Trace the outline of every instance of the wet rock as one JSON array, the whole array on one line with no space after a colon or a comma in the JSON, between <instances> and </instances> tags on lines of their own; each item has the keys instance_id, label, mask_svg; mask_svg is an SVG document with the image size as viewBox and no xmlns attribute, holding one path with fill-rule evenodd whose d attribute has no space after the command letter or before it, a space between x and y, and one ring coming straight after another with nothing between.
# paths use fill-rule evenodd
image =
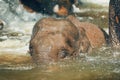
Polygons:
<instances>
[{"instance_id":1,"label":"wet rock","mask_svg":"<svg viewBox=\"0 0 120 80\"><path fill-rule=\"evenodd\" d=\"M6 35L9 37L12 37L10 36L15 37L19 37L24 36L24 34L19 32L10 32Z\"/></svg>"},{"instance_id":2,"label":"wet rock","mask_svg":"<svg viewBox=\"0 0 120 80\"><path fill-rule=\"evenodd\" d=\"M1 36L0 39L0 41L3 41L8 39L8 37L6 36Z\"/></svg>"}]
</instances>

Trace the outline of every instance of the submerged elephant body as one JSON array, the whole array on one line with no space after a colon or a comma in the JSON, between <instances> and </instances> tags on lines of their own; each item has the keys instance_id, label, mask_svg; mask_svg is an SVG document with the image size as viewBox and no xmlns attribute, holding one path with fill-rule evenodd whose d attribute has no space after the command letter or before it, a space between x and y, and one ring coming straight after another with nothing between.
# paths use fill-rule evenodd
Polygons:
<instances>
[{"instance_id":1,"label":"submerged elephant body","mask_svg":"<svg viewBox=\"0 0 120 80\"><path fill-rule=\"evenodd\" d=\"M36 24L33 29L33 33L30 42L29 50L30 48L30 53L34 61L38 63L43 62L55 61L66 58L67 57L72 57L76 56L80 53L84 53L89 52L94 48L96 48L102 46L104 43L105 45L105 40L103 32L102 33L101 29L94 25L93 24L85 25L87 23L82 23L78 21L77 22L73 22L77 20L75 17L71 18L71 17L66 18L68 19L62 19L46 18L42 19L36 23ZM89 30L87 30L87 29L89 25ZM98 34L96 32L97 30Z\"/></svg>"},{"instance_id":2,"label":"submerged elephant body","mask_svg":"<svg viewBox=\"0 0 120 80\"><path fill-rule=\"evenodd\" d=\"M60 19L61 20L50 18L46 18L41 20L34 26L32 38L30 42L30 53L32 56L34 61L40 62L42 61L57 60L61 58L66 58L64 57L76 55L76 53L78 46L79 32L75 26L73 24L66 20Z\"/></svg>"}]
</instances>

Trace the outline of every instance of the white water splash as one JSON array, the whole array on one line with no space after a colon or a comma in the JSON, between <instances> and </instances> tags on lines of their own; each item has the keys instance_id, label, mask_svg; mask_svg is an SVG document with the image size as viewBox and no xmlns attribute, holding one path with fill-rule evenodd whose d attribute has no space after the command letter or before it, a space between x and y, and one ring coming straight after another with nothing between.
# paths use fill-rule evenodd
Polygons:
<instances>
[{"instance_id":1,"label":"white water splash","mask_svg":"<svg viewBox=\"0 0 120 80\"><path fill-rule=\"evenodd\" d=\"M26 70L30 70L34 68L34 66L29 66L31 65L27 66L23 65L25 66L16 66L4 67L0 67L0 69L4 70L2 69L7 70L17 70L21 71Z\"/></svg>"},{"instance_id":2,"label":"white water splash","mask_svg":"<svg viewBox=\"0 0 120 80\"><path fill-rule=\"evenodd\" d=\"M104 6L108 6L110 0L80 0L85 3L87 2L90 3L98 4Z\"/></svg>"}]
</instances>

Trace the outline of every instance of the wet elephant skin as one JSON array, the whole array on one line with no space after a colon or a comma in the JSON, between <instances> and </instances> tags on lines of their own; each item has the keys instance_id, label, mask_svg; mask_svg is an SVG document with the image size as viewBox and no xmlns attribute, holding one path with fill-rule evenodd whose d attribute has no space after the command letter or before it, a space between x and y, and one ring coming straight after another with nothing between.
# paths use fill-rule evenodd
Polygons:
<instances>
[{"instance_id":1,"label":"wet elephant skin","mask_svg":"<svg viewBox=\"0 0 120 80\"><path fill-rule=\"evenodd\" d=\"M77 28L70 22L66 20L62 19L44 18L46 19L43 19L37 22L33 29L33 33L30 41L30 53L33 59L33 61L37 62L46 61L44 62L49 61L54 61L65 58L69 56L71 56L76 55L77 49L78 51L79 43L78 45L79 41L78 42L79 38L79 32Z\"/></svg>"},{"instance_id":2,"label":"wet elephant skin","mask_svg":"<svg viewBox=\"0 0 120 80\"><path fill-rule=\"evenodd\" d=\"M80 22L79 20L72 16L70 16L65 19L60 19L48 18L44 18L37 22L34 27L30 42L29 51L30 49L30 54L35 62L38 63L44 62L57 61L65 58L78 56L79 53L87 53L91 52L93 48L98 48L102 46L102 45L106 43L104 34L100 28L93 24L84 22Z\"/></svg>"}]
</instances>

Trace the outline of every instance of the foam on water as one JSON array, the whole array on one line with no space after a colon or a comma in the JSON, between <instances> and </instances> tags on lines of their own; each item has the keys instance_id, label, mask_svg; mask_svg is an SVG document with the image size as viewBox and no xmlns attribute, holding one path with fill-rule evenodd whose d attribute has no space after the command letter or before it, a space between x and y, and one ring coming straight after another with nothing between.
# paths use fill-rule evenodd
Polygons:
<instances>
[{"instance_id":1,"label":"foam on water","mask_svg":"<svg viewBox=\"0 0 120 80\"><path fill-rule=\"evenodd\" d=\"M1 33L4 35L2 36L0 36L0 39L4 40L0 42L0 54L4 53L8 53L19 54L24 53L22 55L26 54L29 48L28 49L30 39L31 37L32 31L33 25L34 27L35 22L14 22L16 23L13 22L9 25L11 26L5 29L8 30L8 31L4 33L5 32ZM15 33L15 37L14 35Z\"/></svg>"},{"instance_id":2,"label":"foam on water","mask_svg":"<svg viewBox=\"0 0 120 80\"><path fill-rule=\"evenodd\" d=\"M16 70L20 71L23 70L21 71L26 70L30 70L34 68L35 67L28 65L30 66L23 65L25 66L13 66L9 67L11 66L7 67L0 67L1 70Z\"/></svg>"},{"instance_id":3,"label":"foam on water","mask_svg":"<svg viewBox=\"0 0 120 80\"><path fill-rule=\"evenodd\" d=\"M88 2L97 4L105 6L108 6L110 0L80 0L83 2Z\"/></svg>"}]
</instances>

